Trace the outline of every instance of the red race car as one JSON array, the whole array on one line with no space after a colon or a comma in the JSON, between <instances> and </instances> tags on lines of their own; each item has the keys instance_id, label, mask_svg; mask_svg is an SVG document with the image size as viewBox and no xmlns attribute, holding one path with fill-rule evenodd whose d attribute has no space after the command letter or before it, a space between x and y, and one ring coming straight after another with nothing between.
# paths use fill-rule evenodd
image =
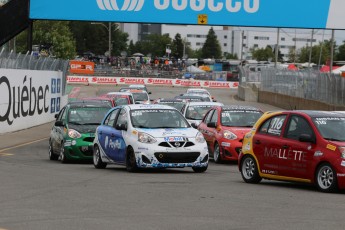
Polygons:
<instances>
[{"instance_id":1,"label":"red race car","mask_svg":"<svg viewBox=\"0 0 345 230\"><path fill-rule=\"evenodd\" d=\"M216 106L207 113L198 127L198 130L202 133L207 142L211 158L213 155L214 162L219 163L222 161L234 161L238 160L238 156L242 148L242 142L244 135L248 132L263 113L260 109L250 106L238 106L235 105L231 106Z\"/></svg>"},{"instance_id":2,"label":"red race car","mask_svg":"<svg viewBox=\"0 0 345 230\"><path fill-rule=\"evenodd\" d=\"M258 121L250 132L246 134L243 143L242 152L239 158L239 169L242 175L243 180L248 183L258 183L263 179L278 180L300 182L315 184L321 192L331 192L341 189L345 189L345 114L339 112L319 111L280 111L276 112L265 113Z\"/></svg>"}]
</instances>

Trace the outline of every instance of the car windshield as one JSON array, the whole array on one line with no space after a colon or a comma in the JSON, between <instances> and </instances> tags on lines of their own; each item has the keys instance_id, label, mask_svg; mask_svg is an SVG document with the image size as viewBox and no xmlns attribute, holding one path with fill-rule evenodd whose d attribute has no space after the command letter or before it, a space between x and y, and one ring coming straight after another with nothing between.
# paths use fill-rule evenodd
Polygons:
<instances>
[{"instance_id":1,"label":"car windshield","mask_svg":"<svg viewBox=\"0 0 345 230\"><path fill-rule=\"evenodd\" d=\"M125 105L129 104L129 102L127 98L125 97L117 97L119 98L115 98L115 102L117 106L120 105Z\"/></svg>"},{"instance_id":2,"label":"car windshield","mask_svg":"<svg viewBox=\"0 0 345 230\"><path fill-rule=\"evenodd\" d=\"M261 116L263 112L251 110L226 110L221 112L221 124L224 126L247 127L252 127Z\"/></svg>"},{"instance_id":3,"label":"car windshield","mask_svg":"<svg viewBox=\"0 0 345 230\"><path fill-rule=\"evenodd\" d=\"M188 106L185 117L188 119L193 120L202 120L204 116L214 105L191 105L193 106Z\"/></svg>"},{"instance_id":4,"label":"car windshield","mask_svg":"<svg viewBox=\"0 0 345 230\"><path fill-rule=\"evenodd\" d=\"M69 110L68 117L68 122L69 124L80 125L99 125L110 108L106 107L81 107L79 108L73 108Z\"/></svg>"},{"instance_id":5,"label":"car windshield","mask_svg":"<svg viewBox=\"0 0 345 230\"><path fill-rule=\"evenodd\" d=\"M190 127L188 123L181 114L181 113L177 111L174 109L168 110L170 109L142 109L140 110L132 110L130 114L131 116L131 120L133 127L138 128L149 128L153 129L158 128L185 128Z\"/></svg>"},{"instance_id":6,"label":"car windshield","mask_svg":"<svg viewBox=\"0 0 345 230\"><path fill-rule=\"evenodd\" d=\"M132 93L135 101L147 101L148 99L148 95L145 93Z\"/></svg>"},{"instance_id":7,"label":"car windshield","mask_svg":"<svg viewBox=\"0 0 345 230\"><path fill-rule=\"evenodd\" d=\"M181 111L181 110L185 103L181 102L160 102L157 104L162 104L174 107L175 108L180 111Z\"/></svg>"},{"instance_id":8,"label":"car windshield","mask_svg":"<svg viewBox=\"0 0 345 230\"><path fill-rule=\"evenodd\" d=\"M314 117L316 118L312 118L312 119L318 130L324 139L334 141L345 141L345 131L344 133L345 127L345 117Z\"/></svg>"}]
</instances>

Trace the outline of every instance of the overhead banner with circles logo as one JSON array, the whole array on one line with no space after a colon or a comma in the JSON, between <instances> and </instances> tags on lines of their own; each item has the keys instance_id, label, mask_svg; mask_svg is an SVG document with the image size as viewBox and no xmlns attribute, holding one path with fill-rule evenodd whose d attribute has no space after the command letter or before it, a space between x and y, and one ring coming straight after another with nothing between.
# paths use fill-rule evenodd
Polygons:
<instances>
[{"instance_id":1,"label":"overhead banner with circles logo","mask_svg":"<svg viewBox=\"0 0 345 230\"><path fill-rule=\"evenodd\" d=\"M61 0L57 1L45 0L30 0L30 19L96 21L150 23L175 24L199 24L233 26L274 27L308 28L331 29L345 29L345 20L341 20L345 6L345 0L237 0L72 0ZM205 20L200 21L200 16L204 16Z\"/></svg>"}]
</instances>

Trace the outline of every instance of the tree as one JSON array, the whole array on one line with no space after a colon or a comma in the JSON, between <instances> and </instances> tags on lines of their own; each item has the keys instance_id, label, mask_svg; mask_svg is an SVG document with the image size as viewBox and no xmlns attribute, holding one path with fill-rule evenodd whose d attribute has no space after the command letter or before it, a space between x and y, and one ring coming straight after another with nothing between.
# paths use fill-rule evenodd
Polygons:
<instances>
[{"instance_id":1,"label":"tree","mask_svg":"<svg viewBox=\"0 0 345 230\"><path fill-rule=\"evenodd\" d=\"M257 60L258 61L266 61L273 60L275 56L274 55L272 48L270 46L266 46L266 48L252 48L251 51L253 59Z\"/></svg>"},{"instance_id":2,"label":"tree","mask_svg":"<svg viewBox=\"0 0 345 230\"><path fill-rule=\"evenodd\" d=\"M206 38L206 40L202 48L202 58L212 58L217 59L221 58L222 55L221 51L221 47L216 35L213 29L213 27L211 27Z\"/></svg>"},{"instance_id":3,"label":"tree","mask_svg":"<svg viewBox=\"0 0 345 230\"><path fill-rule=\"evenodd\" d=\"M33 44L38 45L42 54L54 56L58 58L67 59L73 59L76 54L76 43L70 30L69 26L69 22L65 21L50 21L40 20L33 23ZM27 53L27 40L26 42L27 34L27 29L17 37L17 48L18 52Z\"/></svg>"},{"instance_id":4,"label":"tree","mask_svg":"<svg viewBox=\"0 0 345 230\"><path fill-rule=\"evenodd\" d=\"M330 58L331 42L327 40L323 41L325 42L313 46L311 52L311 62L314 63L326 64L327 60L331 59ZM310 47L308 44L304 47L303 47L299 50L298 61L302 63L309 62L310 52ZM333 45L336 46L336 45L333 41ZM338 57L337 53L335 56Z\"/></svg>"},{"instance_id":5,"label":"tree","mask_svg":"<svg viewBox=\"0 0 345 230\"><path fill-rule=\"evenodd\" d=\"M336 60L340 61L344 61L345 59L345 41L343 41L343 44L338 47L338 51L336 56Z\"/></svg>"},{"instance_id":6,"label":"tree","mask_svg":"<svg viewBox=\"0 0 345 230\"><path fill-rule=\"evenodd\" d=\"M184 53L184 43L182 39L180 34L178 32L175 36L175 37L172 43L172 56L174 56L176 58L182 58Z\"/></svg>"},{"instance_id":7,"label":"tree","mask_svg":"<svg viewBox=\"0 0 345 230\"><path fill-rule=\"evenodd\" d=\"M151 54L152 57L158 56L159 57L166 55L166 46L172 43L172 41L168 34L161 35L157 34L149 34L144 41L139 41L135 43L135 49L130 51L134 52L132 54L138 52L142 53L145 55Z\"/></svg>"},{"instance_id":8,"label":"tree","mask_svg":"<svg viewBox=\"0 0 345 230\"><path fill-rule=\"evenodd\" d=\"M227 59L238 60L238 57L236 53L235 54L224 52L224 56L226 60Z\"/></svg>"},{"instance_id":9,"label":"tree","mask_svg":"<svg viewBox=\"0 0 345 230\"><path fill-rule=\"evenodd\" d=\"M104 55L109 49L109 23L94 23L78 21L72 21L70 27L73 34L77 42L77 52L81 55L86 52L91 52L97 55ZM127 50L128 34L120 31L118 24L114 23L110 23L111 34L112 56L119 56L121 52Z\"/></svg>"}]
</instances>

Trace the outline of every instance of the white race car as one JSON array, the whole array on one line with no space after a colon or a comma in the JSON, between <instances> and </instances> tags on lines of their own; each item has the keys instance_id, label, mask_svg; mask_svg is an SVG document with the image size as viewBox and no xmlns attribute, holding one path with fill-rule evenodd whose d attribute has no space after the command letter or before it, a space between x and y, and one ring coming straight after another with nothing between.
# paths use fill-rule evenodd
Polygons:
<instances>
[{"instance_id":1,"label":"white race car","mask_svg":"<svg viewBox=\"0 0 345 230\"><path fill-rule=\"evenodd\" d=\"M212 107L217 106L221 106L224 104L217 102L188 102L181 110L182 115L186 118L191 125L194 124L193 126L195 127L199 125L201 122L204 116Z\"/></svg>"},{"instance_id":2,"label":"white race car","mask_svg":"<svg viewBox=\"0 0 345 230\"><path fill-rule=\"evenodd\" d=\"M203 136L198 130L191 127L186 119L181 114L177 109L164 105L155 104L153 105L125 105L112 108L105 117L101 124L96 130L94 142L93 163L96 168L105 168L109 163L125 165L128 171L135 171L139 168L176 168L191 167L196 172L203 172L207 170L209 157L207 145Z\"/></svg>"}]
</instances>

